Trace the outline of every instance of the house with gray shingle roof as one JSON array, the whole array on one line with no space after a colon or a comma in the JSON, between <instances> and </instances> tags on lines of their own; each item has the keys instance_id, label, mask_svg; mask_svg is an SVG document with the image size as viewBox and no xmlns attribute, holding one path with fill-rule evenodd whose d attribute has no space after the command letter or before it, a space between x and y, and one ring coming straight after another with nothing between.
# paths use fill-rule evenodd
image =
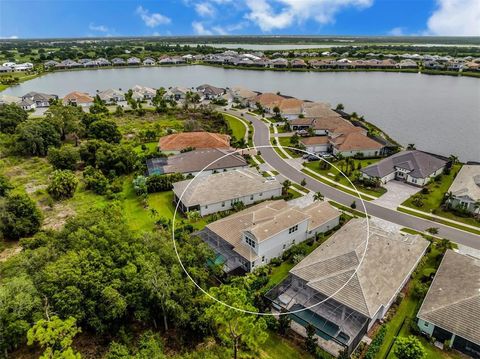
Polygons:
<instances>
[{"instance_id":1,"label":"house with gray shingle roof","mask_svg":"<svg viewBox=\"0 0 480 359\"><path fill-rule=\"evenodd\" d=\"M345 348L351 353L375 322L382 319L405 285L430 244L420 236L387 231L371 223L367 226L366 219L355 219L350 221L336 232L326 241L290 270L288 277L265 295L272 301L273 310L285 309L290 311L293 324L292 328L303 327L309 323L315 327L318 338L319 345L335 356Z\"/></svg>"},{"instance_id":2,"label":"house with gray shingle roof","mask_svg":"<svg viewBox=\"0 0 480 359\"><path fill-rule=\"evenodd\" d=\"M454 207L459 207L464 209L469 212L476 213L480 212L480 165L464 165L457 174L448 191L453 195L453 199L449 200L451 205Z\"/></svg>"},{"instance_id":3,"label":"house with gray shingle roof","mask_svg":"<svg viewBox=\"0 0 480 359\"><path fill-rule=\"evenodd\" d=\"M362 178L373 179L378 179L384 184L393 179L401 181L418 186L425 186L429 181L443 172L447 164L447 161L431 154L416 150L409 151L403 151L386 158L376 163L366 167L361 170Z\"/></svg>"},{"instance_id":4,"label":"house with gray shingle roof","mask_svg":"<svg viewBox=\"0 0 480 359\"><path fill-rule=\"evenodd\" d=\"M447 250L427 294L417 315L419 328L425 334L434 338L441 343L447 342L449 346L474 358L480 358L480 260L466 255L457 253L451 250Z\"/></svg>"}]
</instances>

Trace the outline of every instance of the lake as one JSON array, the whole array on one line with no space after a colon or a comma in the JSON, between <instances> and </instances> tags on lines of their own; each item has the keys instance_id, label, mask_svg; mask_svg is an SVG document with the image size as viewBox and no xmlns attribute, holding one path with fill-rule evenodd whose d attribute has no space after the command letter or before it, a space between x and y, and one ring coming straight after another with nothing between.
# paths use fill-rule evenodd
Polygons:
<instances>
[{"instance_id":1,"label":"lake","mask_svg":"<svg viewBox=\"0 0 480 359\"><path fill-rule=\"evenodd\" d=\"M412 73L370 72L301 72L224 69L219 67L193 65L191 66L107 69L72 71L51 73L5 90L5 94L20 96L30 91L53 93L62 96L71 91L76 90L93 93L97 90L112 88L128 89L138 84L157 88L175 86L193 87L205 83L223 87L239 85L263 92L271 91L310 100L328 102L334 107L339 103L343 103L346 111L364 115L366 120L378 126L403 145L413 143L419 149L444 155L457 154L462 161L480 161L480 79L475 78L418 74Z\"/></svg>"}]
</instances>

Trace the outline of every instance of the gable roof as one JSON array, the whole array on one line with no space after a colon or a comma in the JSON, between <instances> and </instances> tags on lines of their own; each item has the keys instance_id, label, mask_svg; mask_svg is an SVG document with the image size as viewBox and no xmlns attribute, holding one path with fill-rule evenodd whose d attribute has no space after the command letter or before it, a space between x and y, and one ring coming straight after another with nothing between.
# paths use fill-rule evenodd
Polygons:
<instances>
[{"instance_id":1,"label":"gable roof","mask_svg":"<svg viewBox=\"0 0 480 359\"><path fill-rule=\"evenodd\" d=\"M417 315L417 317L468 340L480 345L480 260L469 256L457 253L451 250L447 250L427 294Z\"/></svg>"},{"instance_id":2,"label":"gable roof","mask_svg":"<svg viewBox=\"0 0 480 359\"><path fill-rule=\"evenodd\" d=\"M480 200L480 165L464 165L457 174L455 178L448 191L448 192L452 192L453 195L459 197L465 196L469 197L472 201Z\"/></svg>"},{"instance_id":3,"label":"gable roof","mask_svg":"<svg viewBox=\"0 0 480 359\"><path fill-rule=\"evenodd\" d=\"M209 170L227 169L228 168L248 166L246 160L239 154L233 151L215 148L213 149L200 149L166 157L154 158L147 160L147 166L150 174L155 173L161 174L174 173L191 173L198 172L204 169ZM230 153L227 157L226 155Z\"/></svg>"},{"instance_id":4,"label":"gable roof","mask_svg":"<svg viewBox=\"0 0 480 359\"><path fill-rule=\"evenodd\" d=\"M373 318L381 307L387 307L422 256L428 246L428 242L417 235L403 235L398 232L388 232L370 223L368 245L365 250L367 235L366 219L353 219L342 227L325 242L290 270L291 274L306 281L308 286L325 295L330 296L339 290L332 298L337 301L366 316ZM365 256L359 267L358 266L365 251Z\"/></svg>"},{"instance_id":5,"label":"gable roof","mask_svg":"<svg viewBox=\"0 0 480 359\"><path fill-rule=\"evenodd\" d=\"M410 171L409 175L415 178L425 178L446 165L447 161L441 159L428 153L416 150L409 151L403 151L386 158L376 163L362 169L361 172L366 174L371 177L377 177L381 178L395 171L395 167L399 167Z\"/></svg>"},{"instance_id":6,"label":"gable roof","mask_svg":"<svg viewBox=\"0 0 480 359\"><path fill-rule=\"evenodd\" d=\"M230 148L230 136L224 134L205 132L181 132L183 133L171 134L160 138L159 143L159 149L162 151L179 151L183 149L191 147L196 149L215 148L219 148L226 149Z\"/></svg>"},{"instance_id":7,"label":"gable roof","mask_svg":"<svg viewBox=\"0 0 480 359\"><path fill-rule=\"evenodd\" d=\"M244 231L248 231L253 234L259 242L266 240L278 233L306 220L309 220L308 230L316 229L321 225L339 216L339 211L327 202L316 202L305 208L301 208L294 206L283 200L277 200L275 201L266 201L253 206L232 215L211 223L206 226L207 229L215 233L233 246L235 251L248 260L255 259L256 254L247 247L242 241L242 236Z\"/></svg>"}]
</instances>

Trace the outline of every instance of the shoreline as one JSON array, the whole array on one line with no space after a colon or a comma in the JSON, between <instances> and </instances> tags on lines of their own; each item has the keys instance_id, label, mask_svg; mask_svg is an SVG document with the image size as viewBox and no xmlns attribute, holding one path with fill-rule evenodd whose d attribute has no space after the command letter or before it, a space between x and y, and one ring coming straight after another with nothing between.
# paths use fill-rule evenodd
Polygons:
<instances>
[{"instance_id":1,"label":"shoreline","mask_svg":"<svg viewBox=\"0 0 480 359\"><path fill-rule=\"evenodd\" d=\"M200 62L195 63L162 65L142 66L110 66L86 68L78 68L51 70L45 70L37 74L26 76L20 79L19 84L45 75L56 73L80 71L95 71L117 69L163 68L197 66L206 66L231 70L265 71L282 72L311 72L324 73L367 72L404 73L441 76L467 77L472 78L480 78L480 72L463 72L443 70L415 69L381 69L371 68L349 69L329 69L299 68L278 68L246 66L220 65ZM0 93L9 88L17 85L17 83L12 85L0 85ZM16 73L7 73L13 75Z\"/></svg>"}]
</instances>

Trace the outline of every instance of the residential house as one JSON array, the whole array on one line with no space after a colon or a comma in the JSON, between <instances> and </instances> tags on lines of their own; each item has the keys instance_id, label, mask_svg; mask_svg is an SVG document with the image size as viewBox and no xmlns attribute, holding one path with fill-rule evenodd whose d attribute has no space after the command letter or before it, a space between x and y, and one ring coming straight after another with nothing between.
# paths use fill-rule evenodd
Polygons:
<instances>
[{"instance_id":1,"label":"residential house","mask_svg":"<svg viewBox=\"0 0 480 359\"><path fill-rule=\"evenodd\" d=\"M276 59L272 59L270 62L271 67L276 68L287 68L289 65L289 63L287 59L283 58L274 58Z\"/></svg>"},{"instance_id":2,"label":"residential house","mask_svg":"<svg viewBox=\"0 0 480 359\"><path fill-rule=\"evenodd\" d=\"M70 68L74 68L83 67L83 65L75 61L68 59L66 59L55 65L55 68L61 68L59 69Z\"/></svg>"},{"instance_id":3,"label":"residential house","mask_svg":"<svg viewBox=\"0 0 480 359\"><path fill-rule=\"evenodd\" d=\"M293 61L292 59L291 66L293 68L307 68L308 66L306 62L302 59L294 59Z\"/></svg>"},{"instance_id":4,"label":"residential house","mask_svg":"<svg viewBox=\"0 0 480 359\"><path fill-rule=\"evenodd\" d=\"M103 67L106 66L110 66L113 64L107 59L103 58L99 58L96 60L97 66Z\"/></svg>"},{"instance_id":5,"label":"residential house","mask_svg":"<svg viewBox=\"0 0 480 359\"><path fill-rule=\"evenodd\" d=\"M250 90L246 88L238 86L237 86L230 88L230 92L232 93L234 102L237 102L245 106L247 105L250 100L258 95L258 93Z\"/></svg>"},{"instance_id":6,"label":"residential house","mask_svg":"<svg viewBox=\"0 0 480 359\"><path fill-rule=\"evenodd\" d=\"M113 66L123 66L127 65L126 61L124 59L120 58L114 58L113 60L112 58L112 62L111 60Z\"/></svg>"},{"instance_id":7,"label":"residential house","mask_svg":"<svg viewBox=\"0 0 480 359\"><path fill-rule=\"evenodd\" d=\"M315 136L311 137L304 137L300 139L300 143L304 146L305 146L305 150L310 153L323 153L330 152L330 147L331 149L330 142L328 136Z\"/></svg>"},{"instance_id":8,"label":"residential house","mask_svg":"<svg viewBox=\"0 0 480 359\"><path fill-rule=\"evenodd\" d=\"M448 191L453 197L449 201L452 206L460 208L472 213L480 213L480 165L469 165L467 164L462 167L456 176Z\"/></svg>"},{"instance_id":9,"label":"residential house","mask_svg":"<svg viewBox=\"0 0 480 359\"><path fill-rule=\"evenodd\" d=\"M276 104L285 99L286 98L282 96L277 94L271 93L262 93L250 99L249 99L248 103L249 107L254 108L255 108L257 103L261 105L264 108L273 108Z\"/></svg>"},{"instance_id":10,"label":"residential house","mask_svg":"<svg viewBox=\"0 0 480 359\"><path fill-rule=\"evenodd\" d=\"M28 99L34 102L36 108L37 107L49 107L50 105L50 101L58 99L58 96L53 94L48 94L36 92L32 91L22 96L22 100Z\"/></svg>"},{"instance_id":11,"label":"residential house","mask_svg":"<svg viewBox=\"0 0 480 359\"><path fill-rule=\"evenodd\" d=\"M425 186L429 181L443 172L448 161L428 153L416 150L403 151L386 158L376 163L361 169L363 178L376 179L380 181L384 184L393 179L403 181L418 186Z\"/></svg>"},{"instance_id":12,"label":"residential house","mask_svg":"<svg viewBox=\"0 0 480 359\"><path fill-rule=\"evenodd\" d=\"M288 120L292 120L296 118L302 114L304 101L294 98L286 98L278 102L275 102L266 107L270 113L273 113L273 108L278 107L282 116Z\"/></svg>"},{"instance_id":13,"label":"residential house","mask_svg":"<svg viewBox=\"0 0 480 359\"><path fill-rule=\"evenodd\" d=\"M59 64L58 62L53 60L49 60L44 63L44 67L47 69L57 66Z\"/></svg>"},{"instance_id":14,"label":"residential house","mask_svg":"<svg viewBox=\"0 0 480 359\"><path fill-rule=\"evenodd\" d=\"M329 118L342 117L338 113L332 110L331 109L329 104L316 102L304 102L302 114L304 118Z\"/></svg>"},{"instance_id":15,"label":"residential house","mask_svg":"<svg viewBox=\"0 0 480 359\"><path fill-rule=\"evenodd\" d=\"M377 157L383 154L384 145L378 142L362 133L362 128L354 127L355 131L344 131L340 130L342 134L336 135L330 135L330 143L332 146L332 153L336 156L342 155L344 157L352 157L356 156L367 157Z\"/></svg>"},{"instance_id":16,"label":"residential house","mask_svg":"<svg viewBox=\"0 0 480 359\"><path fill-rule=\"evenodd\" d=\"M169 88L166 93L166 96L172 98L176 101L182 101L186 99L186 96L189 91L190 93L190 89L182 87L176 87Z\"/></svg>"},{"instance_id":17,"label":"residential house","mask_svg":"<svg viewBox=\"0 0 480 359\"><path fill-rule=\"evenodd\" d=\"M336 356L344 349L350 354L376 322L382 319L405 285L430 244L420 236L387 231L371 223L367 224L366 219L352 219L289 271L288 277L265 295L271 300L274 313L283 309L291 311L292 329L301 335L306 336L305 326L309 324L314 325L319 346Z\"/></svg>"},{"instance_id":18,"label":"residential house","mask_svg":"<svg viewBox=\"0 0 480 359\"><path fill-rule=\"evenodd\" d=\"M408 59L403 59L405 60L401 60L397 65L397 67L401 69L410 68L414 69L418 68L418 66L416 62L412 60Z\"/></svg>"},{"instance_id":19,"label":"residential house","mask_svg":"<svg viewBox=\"0 0 480 359\"><path fill-rule=\"evenodd\" d=\"M122 91L115 89L106 89L108 90L101 91L97 93L97 94L101 100L108 104L114 104L120 102L125 101L125 95Z\"/></svg>"},{"instance_id":20,"label":"residential house","mask_svg":"<svg viewBox=\"0 0 480 359\"><path fill-rule=\"evenodd\" d=\"M294 245L314 237L320 233L324 233L338 226L339 222L340 212L327 202L318 201L306 207L302 208L292 205L283 200L262 202L239 212L209 224L197 234L212 248L216 255L214 263L223 265L223 270L227 273L244 271L249 272L256 268L269 263L272 259L281 257L283 253Z\"/></svg>"},{"instance_id":21,"label":"residential house","mask_svg":"<svg viewBox=\"0 0 480 359\"><path fill-rule=\"evenodd\" d=\"M208 100L212 100L220 97L225 93L225 89L223 88L216 87L208 84L204 84L197 87L196 90L202 98Z\"/></svg>"},{"instance_id":22,"label":"residential house","mask_svg":"<svg viewBox=\"0 0 480 359\"><path fill-rule=\"evenodd\" d=\"M281 196L282 192L282 184L278 181L274 179L269 179L264 177L256 171L248 169L238 170L223 172L206 176L199 176L191 180L187 180L174 183L174 202L182 212L198 211L201 216L232 209L235 203L241 202L245 205L249 205L256 202Z\"/></svg>"},{"instance_id":23,"label":"residential house","mask_svg":"<svg viewBox=\"0 0 480 359\"><path fill-rule=\"evenodd\" d=\"M82 107L88 107L92 105L95 99L86 93L81 92L77 91L75 91L66 95L63 99L63 103L66 105L72 105Z\"/></svg>"},{"instance_id":24,"label":"residential house","mask_svg":"<svg viewBox=\"0 0 480 359\"><path fill-rule=\"evenodd\" d=\"M437 271L435 277L417 314L418 326L422 333L435 339L439 346L453 348L473 358L480 358L480 260L451 250L447 250Z\"/></svg>"},{"instance_id":25,"label":"residential house","mask_svg":"<svg viewBox=\"0 0 480 359\"><path fill-rule=\"evenodd\" d=\"M148 175L157 174L163 174L180 173L195 176L198 174L203 175L209 175L215 173L239 169L248 167L248 163L242 155L231 150L215 148L203 149L194 150L166 157L153 158L147 160Z\"/></svg>"},{"instance_id":26,"label":"residential house","mask_svg":"<svg viewBox=\"0 0 480 359\"><path fill-rule=\"evenodd\" d=\"M152 88L138 85L135 85L132 89L132 98L135 100L142 100L140 101L147 100L151 100L156 94L156 90Z\"/></svg>"},{"instance_id":27,"label":"residential house","mask_svg":"<svg viewBox=\"0 0 480 359\"><path fill-rule=\"evenodd\" d=\"M32 100L28 99L23 99L25 100L20 100L22 101L18 103L18 106L22 108L22 109L26 111L33 110L35 109L35 104Z\"/></svg>"},{"instance_id":28,"label":"residential house","mask_svg":"<svg viewBox=\"0 0 480 359\"><path fill-rule=\"evenodd\" d=\"M146 66L154 66L156 63L154 59L149 57L148 57L143 60L143 65Z\"/></svg>"},{"instance_id":29,"label":"residential house","mask_svg":"<svg viewBox=\"0 0 480 359\"><path fill-rule=\"evenodd\" d=\"M142 64L140 63L142 63L140 59L136 57L131 57L127 59L127 65L132 66L138 66Z\"/></svg>"},{"instance_id":30,"label":"residential house","mask_svg":"<svg viewBox=\"0 0 480 359\"><path fill-rule=\"evenodd\" d=\"M180 132L182 133L171 134L160 138L158 146L159 150L160 151L172 153L178 153L183 150L190 149L205 149L214 148L227 150L230 149L230 136L224 134L205 132Z\"/></svg>"}]
</instances>

